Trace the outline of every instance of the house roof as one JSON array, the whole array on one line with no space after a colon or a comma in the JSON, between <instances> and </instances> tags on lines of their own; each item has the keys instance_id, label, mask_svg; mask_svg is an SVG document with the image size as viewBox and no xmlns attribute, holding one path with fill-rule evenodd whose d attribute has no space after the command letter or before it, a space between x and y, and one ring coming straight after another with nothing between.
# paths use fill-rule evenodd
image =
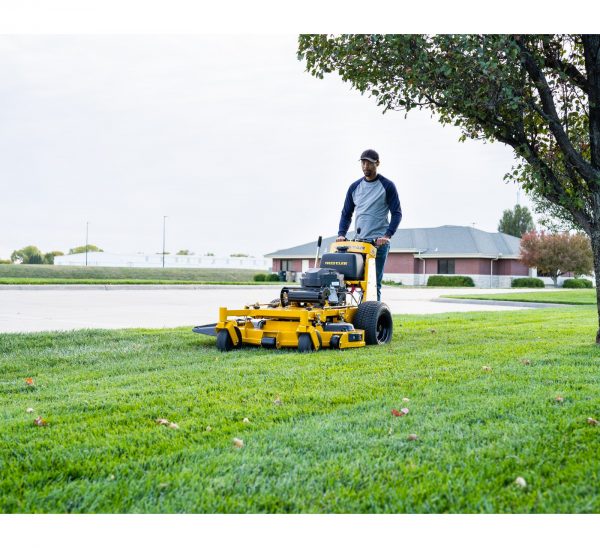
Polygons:
<instances>
[{"instance_id":1,"label":"house roof","mask_svg":"<svg viewBox=\"0 0 600 548\"><path fill-rule=\"evenodd\" d=\"M491 233L471 227L448 225L438 227L426 228L398 229L392 238L390 244L390 252L401 252L418 254L422 257L459 257L496 258L500 255L504 258L518 258L520 254L520 238L501 233ZM297 246L276 251L265 255L266 258L310 258L315 256L317 241L313 241ZM332 236L323 239L321 251L327 250L330 244L335 241L336 236Z\"/></svg>"}]
</instances>

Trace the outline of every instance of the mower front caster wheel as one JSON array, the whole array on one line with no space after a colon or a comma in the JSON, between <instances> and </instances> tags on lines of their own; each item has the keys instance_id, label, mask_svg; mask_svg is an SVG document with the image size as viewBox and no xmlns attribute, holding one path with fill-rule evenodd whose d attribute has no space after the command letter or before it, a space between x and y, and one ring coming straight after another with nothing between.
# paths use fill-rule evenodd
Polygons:
<instances>
[{"instance_id":1,"label":"mower front caster wheel","mask_svg":"<svg viewBox=\"0 0 600 548\"><path fill-rule=\"evenodd\" d=\"M238 345L234 345L231 337L227 329L223 329L218 332L216 342L217 349L223 352L228 352L232 350L241 346L241 332L236 327L236 333L238 336L239 341Z\"/></svg>"},{"instance_id":2,"label":"mower front caster wheel","mask_svg":"<svg viewBox=\"0 0 600 548\"><path fill-rule=\"evenodd\" d=\"M314 351L314 346L311 338L309 334L303 333L298 336L298 351L301 353L306 353Z\"/></svg>"},{"instance_id":3,"label":"mower front caster wheel","mask_svg":"<svg viewBox=\"0 0 600 548\"><path fill-rule=\"evenodd\" d=\"M303 333L298 336L298 351L302 353L312 352L315 351L315 348L312 341L311 335L307 333ZM315 332L319 342L319 346L316 350L320 349L322 346L322 339L320 333L317 331Z\"/></svg>"}]
</instances>

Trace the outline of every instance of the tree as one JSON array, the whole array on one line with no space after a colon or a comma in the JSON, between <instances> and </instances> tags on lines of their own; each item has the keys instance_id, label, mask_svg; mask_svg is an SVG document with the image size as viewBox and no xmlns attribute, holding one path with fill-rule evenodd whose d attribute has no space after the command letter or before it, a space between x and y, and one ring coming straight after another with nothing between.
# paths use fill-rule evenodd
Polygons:
<instances>
[{"instance_id":1,"label":"tree","mask_svg":"<svg viewBox=\"0 0 600 548\"><path fill-rule=\"evenodd\" d=\"M537 268L539 274L548 275L553 281L555 288L558 284L558 277L567 272L572 272L577 276L590 274L593 269L593 258L589 238L583 233L571 234L567 232L556 234L547 233L543 231L539 233L532 231L523 235L521 242L521 261L529 267Z\"/></svg>"},{"instance_id":2,"label":"tree","mask_svg":"<svg viewBox=\"0 0 600 548\"><path fill-rule=\"evenodd\" d=\"M513 210L504 210L502 217L499 222L498 227L498 231L507 234L520 238L525 233L536 229L530 212L527 207L523 207L517 204Z\"/></svg>"},{"instance_id":3,"label":"tree","mask_svg":"<svg viewBox=\"0 0 600 548\"><path fill-rule=\"evenodd\" d=\"M87 252L103 252L103 249L91 244L86 245L82 246L75 247L69 250L68 255L74 254L85 253L86 251L86 246L87 248Z\"/></svg>"},{"instance_id":4,"label":"tree","mask_svg":"<svg viewBox=\"0 0 600 548\"><path fill-rule=\"evenodd\" d=\"M52 252L45 253L44 256L44 263L49 264L54 264L54 258L57 256L64 256L64 253L61 251L50 251Z\"/></svg>"},{"instance_id":5,"label":"tree","mask_svg":"<svg viewBox=\"0 0 600 548\"><path fill-rule=\"evenodd\" d=\"M520 182L525 190L539 200L541 206L556 208L566 220L585 232L591 239L596 280L600 282L600 35L302 35L299 39L298 56L306 62L307 71L320 78L327 72L336 72L361 93L369 93L385 111L389 109L400 110L426 109L437 115L441 124L452 124L462 128L461 140L474 139L501 142L513 148L516 164L506 178ZM599 327L595 342L600 344L600 284L597 285Z\"/></svg>"},{"instance_id":6,"label":"tree","mask_svg":"<svg viewBox=\"0 0 600 548\"><path fill-rule=\"evenodd\" d=\"M194 254L189 251L190 250L184 249L177 252L177 255L185 255L185 256L189 255L193 255Z\"/></svg>"},{"instance_id":7,"label":"tree","mask_svg":"<svg viewBox=\"0 0 600 548\"><path fill-rule=\"evenodd\" d=\"M41 250L35 246L31 245L23 248L19 250L15 250L11 255L11 260L13 263L30 264L42 264L44 261L43 254Z\"/></svg>"}]
</instances>

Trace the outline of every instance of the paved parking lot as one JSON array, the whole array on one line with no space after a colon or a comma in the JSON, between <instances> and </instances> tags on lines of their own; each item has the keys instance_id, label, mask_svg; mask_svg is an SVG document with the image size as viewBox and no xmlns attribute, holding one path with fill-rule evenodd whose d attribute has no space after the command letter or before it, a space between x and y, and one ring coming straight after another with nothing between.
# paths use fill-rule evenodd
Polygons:
<instances>
[{"instance_id":1,"label":"paved parking lot","mask_svg":"<svg viewBox=\"0 0 600 548\"><path fill-rule=\"evenodd\" d=\"M238 308L255 302L266 303L279 296L280 287L248 286L182 286L167 289L159 286L137 289L99 286L95 287L73 288L39 286L22 289L0 289L0 333L66 330L86 328L113 328L142 327L155 328L200 325L217 321L219 306ZM385 286L382 291L382 298L395 314L425 314L469 311L516 310L522 307L466 303L443 303L434 301L439 295L516 292L524 290L496 290L453 288L402 288Z\"/></svg>"}]
</instances>

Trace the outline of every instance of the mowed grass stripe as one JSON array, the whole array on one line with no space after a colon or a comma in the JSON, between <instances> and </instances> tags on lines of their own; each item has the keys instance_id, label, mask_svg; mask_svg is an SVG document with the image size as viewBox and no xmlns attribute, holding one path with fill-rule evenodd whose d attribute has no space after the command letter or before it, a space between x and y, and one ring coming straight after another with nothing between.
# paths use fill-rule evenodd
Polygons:
<instances>
[{"instance_id":1,"label":"mowed grass stripe","mask_svg":"<svg viewBox=\"0 0 600 548\"><path fill-rule=\"evenodd\" d=\"M596 289L568 289L549 292L534 292L512 293L498 294L444 295L443 298L469 299L507 301L549 303L579 305L593 305L597 304Z\"/></svg>"},{"instance_id":2,"label":"mowed grass stripe","mask_svg":"<svg viewBox=\"0 0 600 548\"><path fill-rule=\"evenodd\" d=\"M309 355L249 348L227 354L216 352L213 339L191 334L188 329L99 331L0 336L0 396L2 403L0 506L3 512L597 512L600 508L598 495L600 430L586 423L587 416L600 416L598 376L599 350L592 344L597 317L588 307L571 309L397 317L393 344L345 352L323 351ZM165 417L181 426L177 431L154 424L157 417ZM405 417L392 417L391 409L406 406L411 410ZM51 426L39 429L31 423L39 413ZM232 448L233 436L244 440L244 449ZM37 388L27 389L23 378L33 376ZM513 483L519 475L529 484L524 490ZM418 441L407 441L410 433L418 434Z\"/></svg>"}]
</instances>

